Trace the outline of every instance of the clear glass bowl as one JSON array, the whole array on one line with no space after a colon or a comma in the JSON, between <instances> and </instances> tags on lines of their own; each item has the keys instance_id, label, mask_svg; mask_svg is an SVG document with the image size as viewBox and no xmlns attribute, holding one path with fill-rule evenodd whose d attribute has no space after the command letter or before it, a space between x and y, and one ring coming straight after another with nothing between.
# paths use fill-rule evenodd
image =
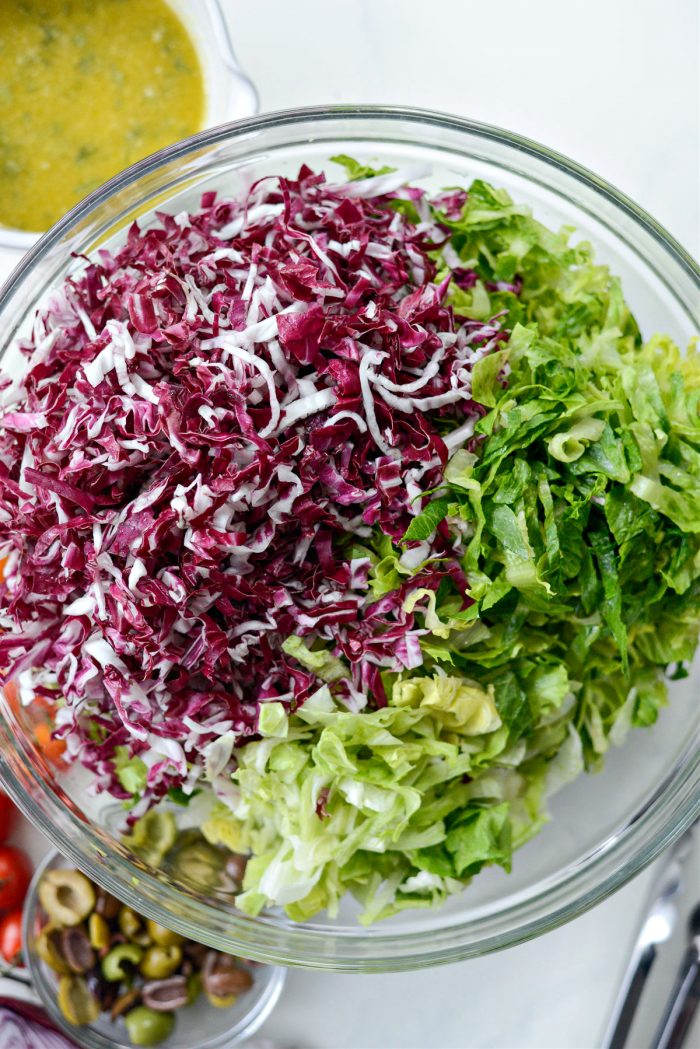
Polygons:
<instances>
[{"instance_id":1,"label":"clear glass bowl","mask_svg":"<svg viewBox=\"0 0 700 1049\"><path fill-rule=\"evenodd\" d=\"M198 0L197 4L189 0L166 0L176 13L190 34L201 62L205 91L204 127L213 127L222 123L251 116L258 111L258 97L255 87L240 67L234 51L225 15L220 0ZM41 234L8 228L0 225L0 248L25 252L38 241Z\"/></svg>"},{"instance_id":2,"label":"clear glass bowl","mask_svg":"<svg viewBox=\"0 0 700 1049\"><path fill-rule=\"evenodd\" d=\"M516 855L512 875L489 869L439 911L405 913L368 929L358 927L350 902L335 922L322 917L300 926L273 912L253 920L231 906L173 886L156 870L143 868L112 834L99 799L89 796L82 775L58 773L43 760L22 720L0 696L1 774L8 790L29 818L68 856L105 887L151 917L212 945L264 961L346 971L401 970L455 960L510 946L559 925L614 891L676 839L700 812L700 663L688 679L671 683L672 701L652 731L634 730L625 745L609 755L604 773L580 778L552 801L552 822ZM176 212L194 204L205 188L234 193L252 180L271 173L295 173L302 162L340 174L327 158L341 152L398 166L430 165L430 186L465 184L478 175L506 188L550 226L572 225L596 246L598 257L622 277L626 294L646 336L658 329L685 343L695 333L699 270L679 245L636 205L584 169L519 136L450 116L397 109L340 107L268 115L207 131L141 162L95 192L54 227L16 268L0 298L0 350L5 368L19 367L12 339L27 326L41 296L83 263L76 256L120 239L135 210L146 217L154 202Z\"/></svg>"},{"instance_id":3,"label":"clear glass bowl","mask_svg":"<svg viewBox=\"0 0 700 1049\"><path fill-rule=\"evenodd\" d=\"M164 1049L230 1049L251 1037L268 1017L279 999L286 977L286 970L277 966L252 966L253 986L231 1006L223 1008L212 1007L202 995L193 1005L177 1011L174 1032L158 1045ZM34 988L47 1014L56 1025L75 1041L79 1041L87 1049L132 1049L123 1020L112 1021L105 1013L94 1023L76 1028L66 1021L57 1004L58 976L36 953L36 939L47 921L38 899L38 885L46 870L71 866L59 852L52 851L34 874L23 908L23 939L25 959Z\"/></svg>"}]
</instances>

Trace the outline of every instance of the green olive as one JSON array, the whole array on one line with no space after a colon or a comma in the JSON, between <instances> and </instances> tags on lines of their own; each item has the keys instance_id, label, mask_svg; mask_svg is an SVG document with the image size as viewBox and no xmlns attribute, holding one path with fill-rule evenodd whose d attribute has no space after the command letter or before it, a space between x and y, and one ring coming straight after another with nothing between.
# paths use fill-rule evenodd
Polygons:
<instances>
[{"instance_id":1,"label":"green olive","mask_svg":"<svg viewBox=\"0 0 700 1049\"><path fill-rule=\"evenodd\" d=\"M164 1012L158 1012L146 1006L140 1005L133 1009L124 1016L124 1022L127 1028L128 1035L133 1045L140 1046L153 1046L167 1038L173 1030L175 1019L172 1013Z\"/></svg>"},{"instance_id":2,"label":"green olive","mask_svg":"<svg viewBox=\"0 0 700 1049\"><path fill-rule=\"evenodd\" d=\"M113 1022L137 1005L140 1001L141 995L141 987L133 987L118 995L113 1003L110 1010L110 1017Z\"/></svg>"},{"instance_id":3,"label":"green olive","mask_svg":"<svg viewBox=\"0 0 700 1049\"><path fill-rule=\"evenodd\" d=\"M35 942L35 950L38 955L52 970L60 975L68 974L70 969L61 951L60 940L61 928L49 922L41 931Z\"/></svg>"},{"instance_id":4,"label":"green olive","mask_svg":"<svg viewBox=\"0 0 700 1049\"><path fill-rule=\"evenodd\" d=\"M114 946L103 959L101 964L103 976L110 982L120 982L126 979L131 973L131 968L139 964L143 956L143 949L135 943L125 943Z\"/></svg>"},{"instance_id":5,"label":"green olive","mask_svg":"<svg viewBox=\"0 0 700 1049\"><path fill-rule=\"evenodd\" d=\"M199 996L202 990L202 978L200 972L193 972L188 978L187 982L188 1004L193 1004Z\"/></svg>"},{"instance_id":6,"label":"green olive","mask_svg":"<svg viewBox=\"0 0 700 1049\"><path fill-rule=\"evenodd\" d=\"M232 1006L236 1002L238 997L236 994L232 994L224 996L217 996L205 991L208 1002L213 1006L223 1008Z\"/></svg>"},{"instance_id":7,"label":"green olive","mask_svg":"<svg viewBox=\"0 0 700 1049\"><path fill-rule=\"evenodd\" d=\"M177 831L175 819L172 813L167 811L151 810L135 824L130 835L125 836L124 841L138 856L151 866L160 866L165 856L172 848L176 841Z\"/></svg>"},{"instance_id":8,"label":"green olive","mask_svg":"<svg viewBox=\"0 0 700 1049\"><path fill-rule=\"evenodd\" d=\"M120 909L118 919L118 925L121 932L127 939L136 943L143 947L150 945L150 937L143 923L144 919L131 908L124 905Z\"/></svg>"},{"instance_id":9,"label":"green olive","mask_svg":"<svg viewBox=\"0 0 700 1049\"><path fill-rule=\"evenodd\" d=\"M146 919L146 928L153 943L165 947L182 944L186 938L179 934L162 926L151 919Z\"/></svg>"},{"instance_id":10,"label":"green olive","mask_svg":"<svg viewBox=\"0 0 700 1049\"><path fill-rule=\"evenodd\" d=\"M69 869L53 869L46 872L39 883L38 894L41 905L50 919L63 926L72 926L80 924L93 910L95 905L95 891L90 881L80 871Z\"/></svg>"},{"instance_id":11,"label":"green olive","mask_svg":"<svg viewBox=\"0 0 700 1049\"><path fill-rule=\"evenodd\" d=\"M182 950L179 945L174 944L170 946L163 946L157 945L149 947L146 951L140 963L140 971L147 980L162 980L176 972L182 961Z\"/></svg>"},{"instance_id":12,"label":"green olive","mask_svg":"<svg viewBox=\"0 0 700 1049\"><path fill-rule=\"evenodd\" d=\"M185 846L176 853L172 867L173 876L199 889L210 891L219 886L224 868L224 859L222 853L202 839Z\"/></svg>"},{"instance_id":13,"label":"green olive","mask_svg":"<svg viewBox=\"0 0 700 1049\"><path fill-rule=\"evenodd\" d=\"M90 991L85 980L80 976L69 976L63 975L59 981L57 999L60 1011L66 1020L71 1024L77 1026L94 1022L99 1017L101 1010L100 1002Z\"/></svg>"},{"instance_id":14,"label":"green olive","mask_svg":"<svg viewBox=\"0 0 700 1049\"><path fill-rule=\"evenodd\" d=\"M100 950L110 945L111 933L108 924L104 917L94 911L90 916L88 924L88 931L90 943L95 950Z\"/></svg>"}]
</instances>

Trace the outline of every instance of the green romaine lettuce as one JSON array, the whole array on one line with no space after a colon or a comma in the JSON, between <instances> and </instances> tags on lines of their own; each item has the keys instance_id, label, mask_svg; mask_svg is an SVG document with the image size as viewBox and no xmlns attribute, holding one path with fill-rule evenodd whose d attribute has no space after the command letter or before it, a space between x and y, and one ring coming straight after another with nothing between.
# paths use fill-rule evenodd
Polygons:
<instances>
[{"instance_id":1,"label":"green romaine lettuce","mask_svg":"<svg viewBox=\"0 0 700 1049\"><path fill-rule=\"evenodd\" d=\"M458 317L487 318L503 312L509 339L474 365L472 395L486 410L469 445L455 451L444 472L444 482L410 524L403 544L429 540L443 521L459 524L469 601L465 604L448 581L436 591L415 586L401 608L417 618L423 664L415 670L383 674L389 706L352 713L336 705L332 688L346 671L332 651L309 649L301 638L288 638L284 650L319 678L319 692L292 715L272 702L259 726L262 739L238 749L233 795L213 812L203 830L211 839L251 853L239 906L249 913L280 904L294 920L306 920L322 909L335 913L342 896L349 891L362 903L362 921L369 922L404 909L437 905L489 863L510 869L512 851L537 832L547 818L547 798L585 769L594 770L632 728L653 724L667 700L666 676L680 676L696 650L700 621L700 357L693 346L685 356L665 335L643 344L617 280L593 260L589 244L572 242L572 230L549 231L503 191L476 180L460 217L438 216L461 265L475 270L476 283L467 291L452 284L447 297ZM358 549L370 561L369 584L375 600L400 589L425 566L406 567L401 548L376 530ZM448 274L443 247L435 247L436 281ZM353 178L371 177L376 172L349 162Z\"/></svg>"}]
</instances>

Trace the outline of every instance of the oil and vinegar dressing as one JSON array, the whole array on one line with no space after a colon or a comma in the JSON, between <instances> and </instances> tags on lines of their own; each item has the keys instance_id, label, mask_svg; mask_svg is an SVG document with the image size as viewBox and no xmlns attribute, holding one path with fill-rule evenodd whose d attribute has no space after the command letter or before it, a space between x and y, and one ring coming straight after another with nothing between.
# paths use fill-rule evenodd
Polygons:
<instances>
[{"instance_id":1,"label":"oil and vinegar dressing","mask_svg":"<svg viewBox=\"0 0 700 1049\"><path fill-rule=\"evenodd\" d=\"M204 116L204 84L200 61L188 32L165 0L0 0L0 225L28 231L43 231L91 190L133 162L202 128Z\"/></svg>"}]
</instances>

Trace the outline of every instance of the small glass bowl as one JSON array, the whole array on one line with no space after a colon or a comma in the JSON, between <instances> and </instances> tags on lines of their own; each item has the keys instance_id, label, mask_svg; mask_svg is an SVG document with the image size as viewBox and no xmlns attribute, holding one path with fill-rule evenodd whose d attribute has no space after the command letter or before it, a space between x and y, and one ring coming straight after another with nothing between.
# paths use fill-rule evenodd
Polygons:
<instances>
[{"instance_id":1,"label":"small glass bowl","mask_svg":"<svg viewBox=\"0 0 700 1049\"><path fill-rule=\"evenodd\" d=\"M177 1011L174 1032L158 1045L163 1049L225 1049L238 1045L257 1031L273 1010L281 994L286 977L286 970L281 967L251 963L251 970L254 980L252 988L241 996L233 1006L220 1008L211 1006L202 995L193 1005ZM37 954L35 945L37 937L47 920L39 902L38 886L46 870L72 866L58 851L51 851L35 872L25 900L23 915L23 939L25 960L34 989L51 1021L69 1037L87 1049L133 1049L133 1043L129 1040L123 1020L111 1021L106 1013L92 1024L75 1027L67 1022L58 1008L56 991L58 979L55 973Z\"/></svg>"},{"instance_id":2,"label":"small glass bowl","mask_svg":"<svg viewBox=\"0 0 700 1049\"><path fill-rule=\"evenodd\" d=\"M209 128L224 122L252 116L258 111L258 94L252 82L241 69L235 54L221 0L199 0L195 4L188 0L165 0L173 9L189 33L199 57L204 80L206 105L203 126ZM0 248L24 252L34 245L41 237L41 232L28 232L5 227L0 224Z\"/></svg>"}]
</instances>

